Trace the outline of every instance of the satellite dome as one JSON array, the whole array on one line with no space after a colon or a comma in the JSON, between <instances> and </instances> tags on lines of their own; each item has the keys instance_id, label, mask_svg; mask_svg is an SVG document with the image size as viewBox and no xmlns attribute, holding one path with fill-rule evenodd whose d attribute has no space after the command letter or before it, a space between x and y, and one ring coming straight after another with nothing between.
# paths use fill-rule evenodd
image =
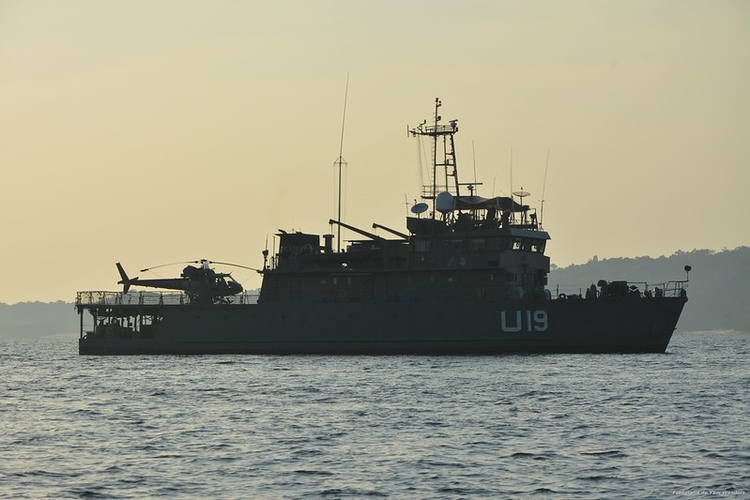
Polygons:
<instances>
[{"instance_id":1,"label":"satellite dome","mask_svg":"<svg viewBox=\"0 0 750 500\"><path fill-rule=\"evenodd\" d=\"M436 210L444 214L451 212L455 209L455 199L451 193L445 191L438 194L436 200Z\"/></svg>"}]
</instances>

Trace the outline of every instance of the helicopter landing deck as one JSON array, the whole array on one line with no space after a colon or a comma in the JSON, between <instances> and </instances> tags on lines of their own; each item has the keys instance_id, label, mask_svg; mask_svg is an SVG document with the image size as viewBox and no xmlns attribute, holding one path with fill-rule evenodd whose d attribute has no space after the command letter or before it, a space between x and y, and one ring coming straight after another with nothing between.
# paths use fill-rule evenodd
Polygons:
<instances>
[{"instance_id":1,"label":"helicopter landing deck","mask_svg":"<svg viewBox=\"0 0 750 500\"><path fill-rule=\"evenodd\" d=\"M189 294L176 292L135 292L87 291L77 293L75 306L80 316L80 339L107 338L152 338L163 318L164 309L191 307ZM257 303L258 296L257 292L245 292L229 297L223 302L227 305L240 306ZM88 317L91 323L84 323L84 317ZM85 310L89 312L88 316L84 315Z\"/></svg>"}]
</instances>

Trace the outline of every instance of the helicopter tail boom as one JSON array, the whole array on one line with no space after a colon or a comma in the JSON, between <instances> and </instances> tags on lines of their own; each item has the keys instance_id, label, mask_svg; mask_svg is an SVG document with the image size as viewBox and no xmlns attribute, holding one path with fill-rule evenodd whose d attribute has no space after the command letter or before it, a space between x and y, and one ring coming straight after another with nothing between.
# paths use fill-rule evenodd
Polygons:
<instances>
[{"instance_id":1,"label":"helicopter tail boom","mask_svg":"<svg viewBox=\"0 0 750 500\"><path fill-rule=\"evenodd\" d=\"M123 284L123 293L128 293L131 284L139 279L137 277L132 279L129 278L121 264L117 261L116 265L120 275L121 279L117 284Z\"/></svg>"}]
</instances>

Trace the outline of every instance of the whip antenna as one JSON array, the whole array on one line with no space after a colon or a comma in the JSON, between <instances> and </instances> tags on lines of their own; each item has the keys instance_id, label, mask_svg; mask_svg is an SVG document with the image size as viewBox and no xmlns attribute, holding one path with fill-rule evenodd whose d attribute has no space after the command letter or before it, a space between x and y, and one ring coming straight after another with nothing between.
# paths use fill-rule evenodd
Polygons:
<instances>
[{"instance_id":1,"label":"whip antenna","mask_svg":"<svg viewBox=\"0 0 750 500\"><path fill-rule=\"evenodd\" d=\"M510 151L510 182L511 212L511 216L515 221L515 216L513 210L514 195L513 186L513 149L511 146Z\"/></svg>"},{"instance_id":2,"label":"whip antenna","mask_svg":"<svg viewBox=\"0 0 750 500\"><path fill-rule=\"evenodd\" d=\"M347 164L343 157L343 149L345 125L346 111L348 95L349 74L347 74L343 110L342 125L341 129L339 158L333 163L338 166L338 205L337 220L341 222L342 198L342 166L348 165ZM337 227L337 252L341 252L341 226L340 223Z\"/></svg>"},{"instance_id":3,"label":"whip antenna","mask_svg":"<svg viewBox=\"0 0 750 500\"><path fill-rule=\"evenodd\" d=\"M543 228L543 217L544 209L545 193L547 176L548 168L549 163L550 149L548 149L545 167L545 172L544 174L543 185L541 202L540 215L539 222L540 228Z\"/></svg>"},{"instance_id":4,"label":"whip antenna","mask_svg":"<svg viewBox=\"0 0 750 500\"><path fill-rule=\"evenodd\" d=\"M474 144L474 140L472 140L472 156L473 164L474 182L475 187L477 184L476 162L475 149Z\"/></svg>"}]
</instances>

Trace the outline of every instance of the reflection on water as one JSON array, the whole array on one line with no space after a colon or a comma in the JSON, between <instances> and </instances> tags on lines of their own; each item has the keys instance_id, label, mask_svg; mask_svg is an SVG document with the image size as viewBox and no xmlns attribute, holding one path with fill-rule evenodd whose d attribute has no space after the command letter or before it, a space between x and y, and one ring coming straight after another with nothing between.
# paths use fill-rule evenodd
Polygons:
<instances>
[{"instance_id":1,"label":"reflection on water","mask_svg":"<svg viewBox=\"0 0 750 500\"><path fill-rule=\"evenodd\" d=\"M300 496L430 498L514 497L531 493L584 498L670 497L677 491L749 492L750 426L746 425L750 371L747 367L750 334L713 332L675 335L666 355L542 355L479 357L176 356L78 357L74 338L0 342L0 408L3 436L0 442L0 492L1 496L134 498L167 496L230 498Z\"/></svg>"}]
</instances>

